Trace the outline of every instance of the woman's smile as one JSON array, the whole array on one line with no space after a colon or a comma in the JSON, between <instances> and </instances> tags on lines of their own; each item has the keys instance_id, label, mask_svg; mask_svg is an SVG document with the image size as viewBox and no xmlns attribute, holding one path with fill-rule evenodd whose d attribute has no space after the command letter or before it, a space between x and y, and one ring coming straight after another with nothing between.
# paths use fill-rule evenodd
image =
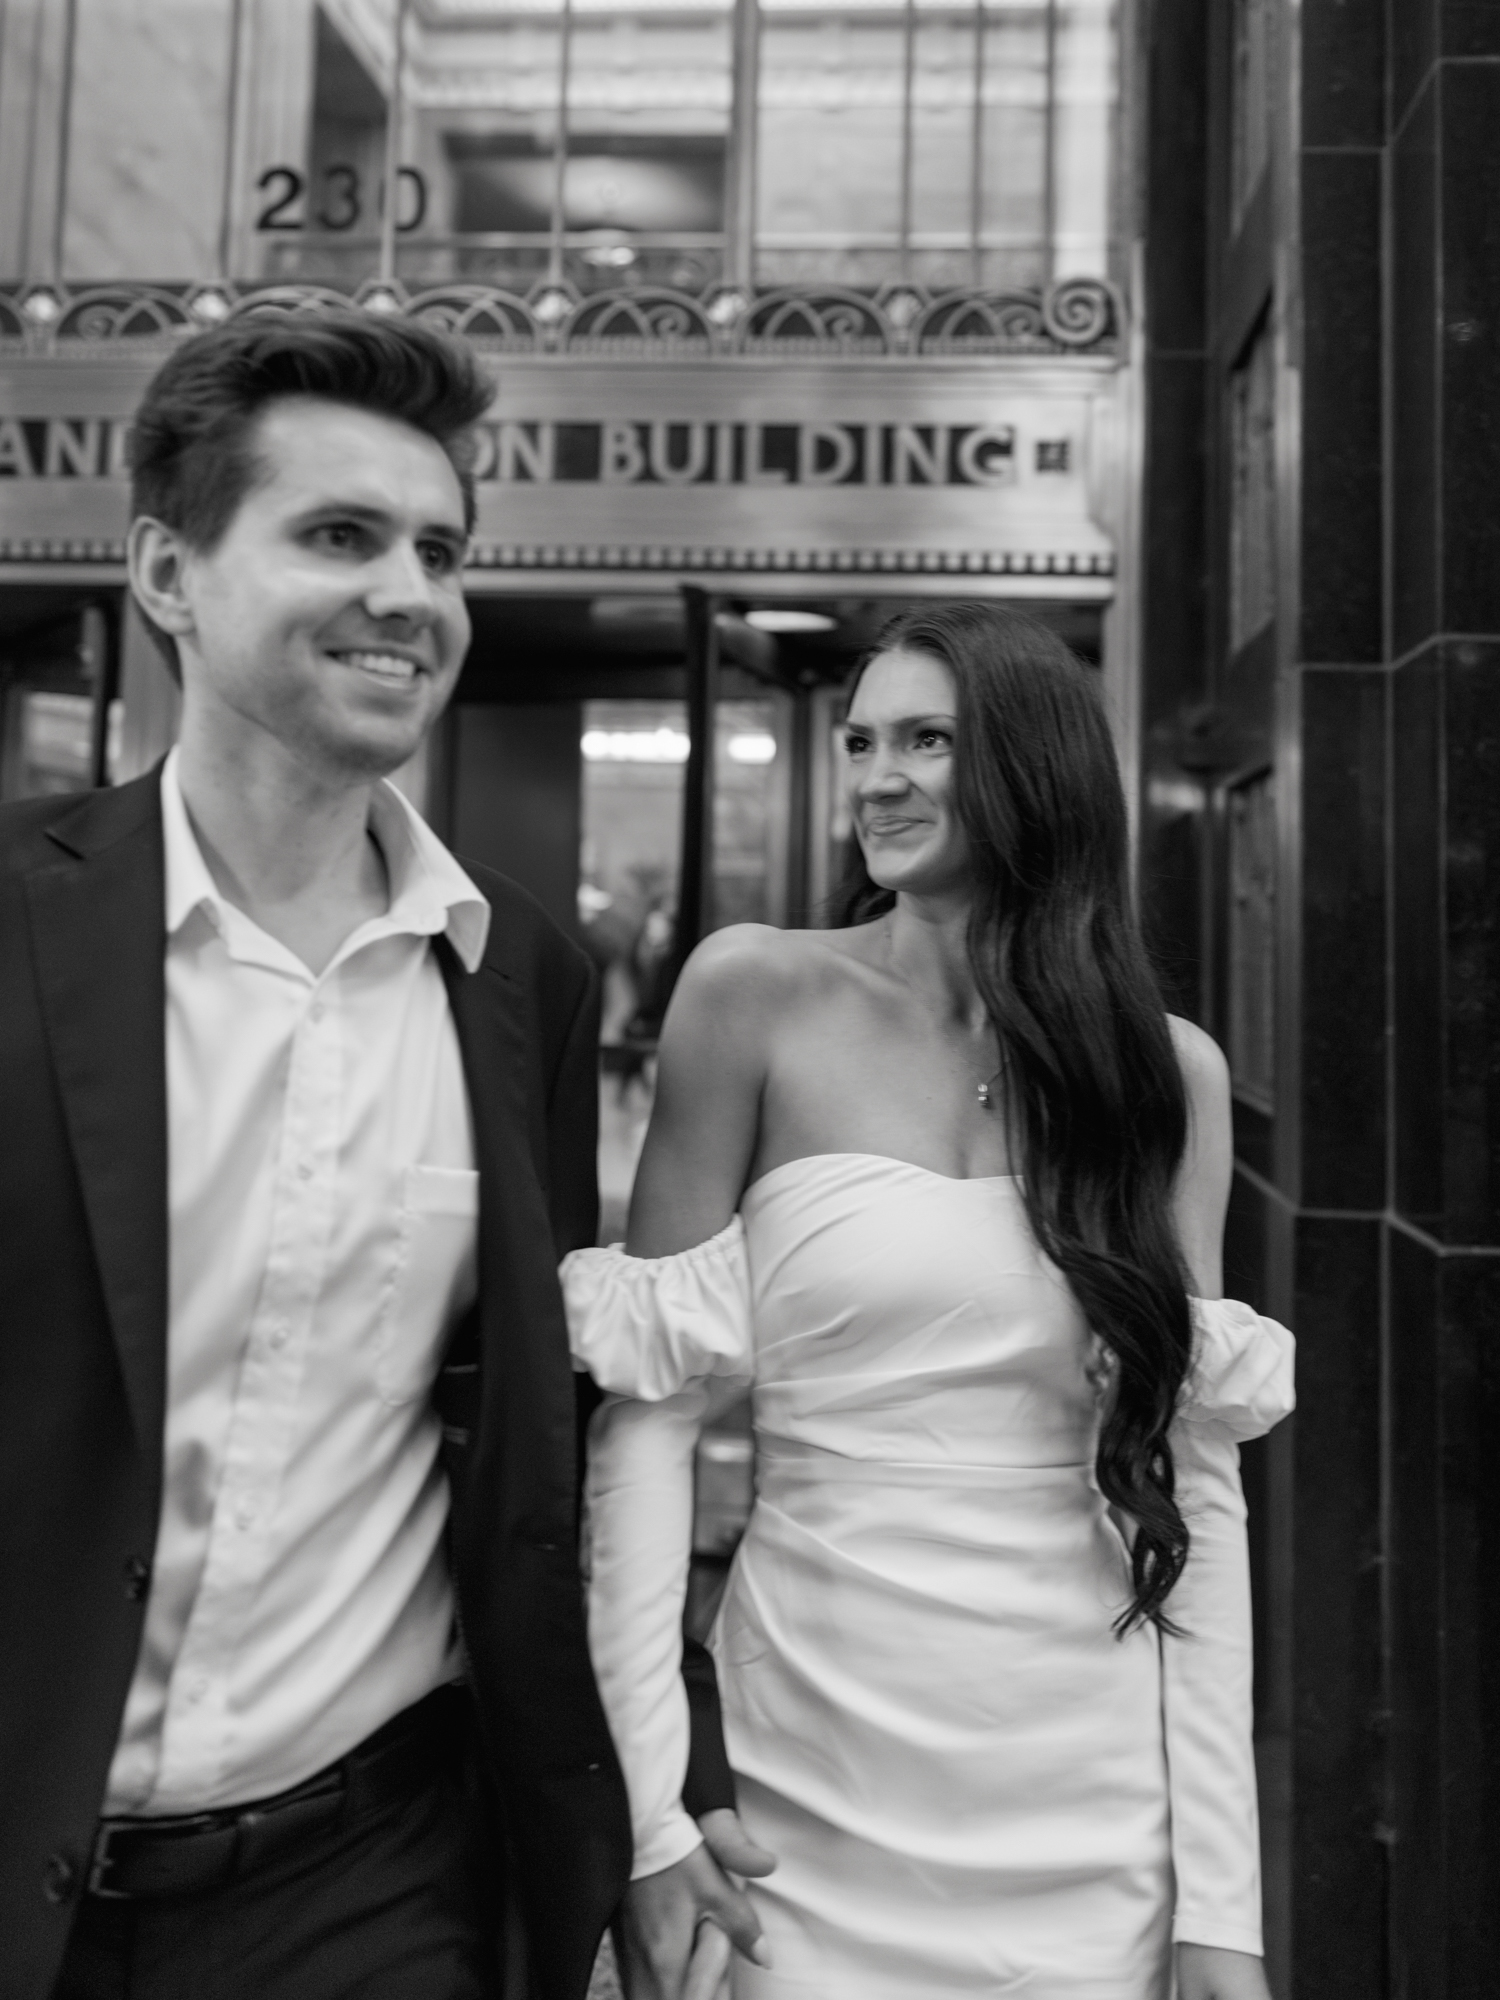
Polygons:
<instances>
[{"instance_id":1,"label":"woman's smile","mask_svg":"<svg viewBox=\"0 0 1500 2000\"><path fill-rule=\"evenodd\" d=\"M928 817L911 813L899 814L888 813L869 817L864 823L864 831L869 838L892 838L928 827L933 823Z\"/></svg>"}]
</instances>

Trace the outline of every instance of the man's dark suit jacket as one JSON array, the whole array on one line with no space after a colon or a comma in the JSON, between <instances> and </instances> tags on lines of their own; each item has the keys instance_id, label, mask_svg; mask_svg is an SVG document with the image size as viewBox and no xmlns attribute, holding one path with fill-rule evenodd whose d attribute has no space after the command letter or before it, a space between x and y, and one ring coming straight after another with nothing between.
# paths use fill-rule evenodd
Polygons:
<instances>
[{"instance_id":1,"label":"man's dark suit jacket","mask_svg":"<svg viewBox=\"0 0 1500 2000\"><path fill-rule=\"evenodd\" d=\"M117 790L0 807L0 1805L0 1997L41 2000L52 1984L76 1902L141 1637L161 1489L168 1284L163 845L157 771ZM524 893L499 875L473 870L494 914L483 964L469 977L447 953L445 966L472 1108L480 1180L479 1299L437 1388L452 1488L451 1557L486 1758L509 1825L534 1987L541 2000L582 2000L598 1938L628 1879L632 1841L622 1780L589 1665L576 1554L575 1396L555 1261L595 1236L596 986L586 960Z\"/></svg>"}]
</instances>

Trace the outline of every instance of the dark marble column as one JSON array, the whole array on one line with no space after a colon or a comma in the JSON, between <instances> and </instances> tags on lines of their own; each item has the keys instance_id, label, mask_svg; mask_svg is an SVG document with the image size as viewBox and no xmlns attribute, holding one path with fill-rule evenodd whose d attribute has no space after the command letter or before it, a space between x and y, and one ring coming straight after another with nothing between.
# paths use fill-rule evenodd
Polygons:
<instances>
[{"instance_id":1,"label":"dark marble column","mask_svg":"<svg viewBox=\"0 0 1500 2000\"><path fill-rule=\"evenodd\" d=\"M1296 785L1288 835L1292 909L1282 927L1285 1085L1278 1093L1275 1197L1290 1203L1290 1319L1299 1336L1299 1404L1290 1471L1289 1667L1291 1684L1290 1987L1297 2000L1374 1999L1383 1989L1386 1866L1383 1846L1384 1720L1381 1566L1381 1226L1388 1152L1387 1015L1388 678L1384 661L1382 249L1385 23L1380 5L1311 0L1302 13L1299 149L1288 160L1282 224L1296 258L1289 361L1300 344L1300 431L1280 594L1285 606L1277 764Z\"/></svg>"},{"instance_id":2,"label":"dark marble column","mask_svg":"<svg viewBox=\"0 0 1500 2000\"><path fill-rule=\"evenodd\" d=\"M1205 702L1208 690L1207 537L1204 504L1207 457L1206 307L1208 104L1204 87L1208 42L1207 12L1196 0L1160 0L1149 16L1142 74L1154 131L1145 158L1147 327L1146 386L1150 440L1144 471L1144 573L1142 583L1142 649L1148 665L1144 678L1141 879L1155 955L1173 1008L1194 1018L1200 1011L1203 796L1178 759L1184 718Z\"/></svg>"},{"instance_id":3,"label":"dark marble column","mask_svg":"<svg viewBox=\"0 0 1500 2000\"><path fill-rule=\"evenodd\" d=\"M1461 2000L1500 1988L1500 1713L1490 1686L1500 1625L1500 929L1500 177L1500 8L1394 0L1390 141L1392 857L1393 1149L1386 1250L1389 1393L1388 1577L1391 1739L1389 1786L1391 1992Z\"/></svg>"},{"instance_id":4,"label":"dark marble column","mask_svg":"<svg viewBox=\"0 0 1500 2000\"><path fill-rule=\"evenodd\" d=\"M1167 314L1153 332L1147 487L1144 903L1172 960L1174 995L1224 1038L1228 883L1212 834L1264 728L1277 808L1277 1021L1273 1087L1240 1093L1227 1268L1230 1286L1291 1322L1299 1336L1299 1410L1290 1426L1244 1456L1252 1509L1272 1980L1281 2000L1481 2000L1500 1988L1500 1701L1491 1694L1500 1615L1500 4L1453 0L1309 0L1280 12L1279 116L1266 183L1238 224L1227 214L1224 171L1184 105L1224 106L1235 52L1166 1L1153 11L1152 86L1180 94L1148 117L1148 273ZM1275 621L1236 652L1226 628L1234 382L1259 312L1277 345ZM1248 308L1254 232L1273 246ZM1193 704L1209 718L1195 762Z\"/></svg>"}]
</instances>

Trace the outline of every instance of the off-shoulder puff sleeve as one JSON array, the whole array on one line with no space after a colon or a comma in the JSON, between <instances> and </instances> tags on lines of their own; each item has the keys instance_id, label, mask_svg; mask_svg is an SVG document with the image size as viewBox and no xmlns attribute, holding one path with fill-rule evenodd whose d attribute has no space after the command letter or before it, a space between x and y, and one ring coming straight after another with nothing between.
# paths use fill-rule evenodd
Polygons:
<instances>
[{"instance_id":1,"label":"off-shoulder puff sleeve","mask_svg":"<svg viewBox=\"0 0 1500 2000\"><path fill-rule=\"evenodd\" d=\"M1259 1835L1253 1744L1251 1613L1245 1507L1239 1474L1238 1443L1266 1432L1293 1408L1294 1338L1284 1327L1234 1300L1192 1301L1194 1353L1171 1437L1179 1502L1192 1539L1187 1565L1165 1608L1178 1633L1163 1635L1163 1691L1176 1891L1174 1938L1259 1955L1262 1949Z\"/></svg>"},{"instance_id":2,"label":"off-shoulder puff sleeve","mask_svg":"<svg viewBox=\"0 0 1500 2000\"><path fill-rule=\"evenodd\" d=\"M575 1368L588 1370L608 1393L591 1424L585 1496L589 1531L588 1630L596 1680L625 1777L631 1810L637 1878L670 1866L700 1844L699 1829L680 1803L689 1750L689 1715L681 1671L683 1610L691 1551L694 1450L712 1389L730 1379L748 1379L751 1367L749 1278L742 1224L738 1217L712 1239L674 1256L631 1258L618 1248L574 1252L561 1270Z\"/></svg>"},{"instance_id":3,"label":"off-shoulder puff sleeve","mask_svg":"<svg viewBox=\"0 0 1500 2000\"><path fill-rule=\"evenodd\" d=\"M749 1280L743 1223L737 1214L724 1229L697 1246L673 1255L650 1258L628 1257L622 1246L574 1251L561 1264L561 1277L575 1369L589 1372L603 1390L648 1402L676 1394L688 1381L710 1376L749 1376L751 1348Z\"/></svg>"}]
</instances>

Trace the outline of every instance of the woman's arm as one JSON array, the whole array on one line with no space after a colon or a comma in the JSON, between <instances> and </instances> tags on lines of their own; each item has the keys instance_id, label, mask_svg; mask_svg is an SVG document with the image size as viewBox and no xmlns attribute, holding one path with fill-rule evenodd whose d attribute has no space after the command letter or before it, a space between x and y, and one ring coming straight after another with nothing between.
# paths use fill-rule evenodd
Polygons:
<instances>
[{"instance_id":1,"label":"woman's arm","mask_svg":"<svg viewBox=\"0 0 1500 2000\"><path fill-rule=\"evenodd\" d=\"M680 1678L681 1613L690 1547L693 1448L706 1396L692 1385L663 1403L611 1399L595 1420L589 1473L593 1550L589 1637L611 1725L635 1753L625 1763L652 1772L649 1784L631 1788L641 1847L622 1913L625 1984L633 2000L650 2000L682 1992L691 1959L695 1978L716 1971L713 1939L721 1933L748 1955L760 1956L758 1921L724 1867L746 1876L768 1873L775 1861L751 1844L732 1810L705 1814L700 1842L679 1800L688 1747L686 1701ZM626 1247L631 1258L675 1258L723 1231L737 1210L755 1150L775 983L767 952L778 934L747 926L714 935L699 947L683 971L663 1026L652 1118L633 1191Z\"/></svg>"},{"instance_id":2,"label":"woman's arm","mask_svg":"<svg viewBox=\"0 0 1500 2000\"><path fill-rule=\"evenodd\" d=\"M1171 1433L1179 1499L1193 1540L1188 1564L1167 1609L1183 1636L1163 1638L1164 1702L1178 1895L1176 1924L1178 2000L1268 2000L1259 1944L1258 1820L1252 1741L1249 1568L1237 1446L1219 1426L1178 1422ZM1190 1131L1174 1194L1174 1219L1192 1294L1209 1302L1222 1298L1222 1241L1232 1173L1232 1118L1228 1067L1216 1043L1193 1024L1174 1018L1170 1025L1188 1097Z\"/></svg>"},{"instance_id":3,"label":"woman's arm","mask_svg":"<svg viewBox=\"0 0 1500 2000\"><path fill-rule=\"evenodd\" d=\"M774 947L780 933L744 924L715 934L698 947L683 970L663 1024L652 1116L633 1190L626 1247L635 1257L671 1254L702 1242L724 1227L737 1210L755 1151L777 984Z\"/></svg>"},{"instance_id":4,"label":"woman's arm","mask_svg":"<svg viewBox=\"0 0 1500 2000\"><path fill-rule=\"evenodd\" d=\"M1168 1019L1188 1101L1188 1137L1174 1190L1174 1220L1192 1295L1209 1301L1222 1298L1222 1245L1232 1174L1232 1117L1228 1066L1217 1044L1203 1030L1178 1017Z\"/></svg>"}]
</instances>

